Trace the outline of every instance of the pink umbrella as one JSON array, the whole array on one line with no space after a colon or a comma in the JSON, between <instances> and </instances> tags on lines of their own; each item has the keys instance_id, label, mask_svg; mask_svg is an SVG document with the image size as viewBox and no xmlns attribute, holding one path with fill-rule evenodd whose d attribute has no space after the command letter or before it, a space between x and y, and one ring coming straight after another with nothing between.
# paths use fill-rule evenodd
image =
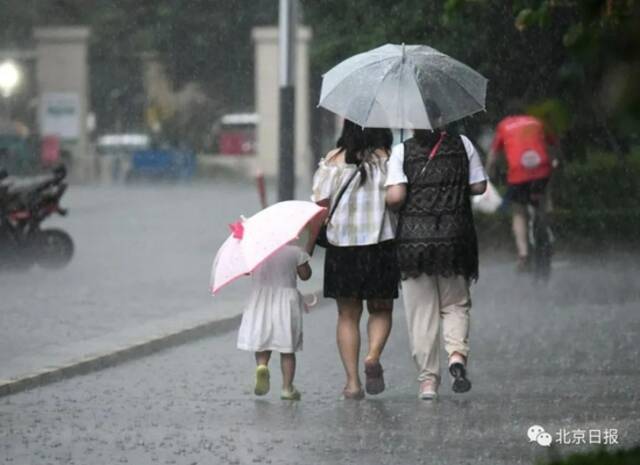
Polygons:
<instances>
[{"instance_id":1,"label":"pink umbrella","mask_svg":"<svg viewBox=\"0 0 640 465\"><path fill-rule=\"evenodd\" d=\"M230 226L232 233L219 249L213 263L210 285L210 291L214 294L221 288L238 278L252 272L264 261L292 240L296 239L307 224L311 224L311 237L315 237L326 213L327 209L309 201L284 201L270 206L247 219L243 218Z\"/></svg>"}]
</instances>

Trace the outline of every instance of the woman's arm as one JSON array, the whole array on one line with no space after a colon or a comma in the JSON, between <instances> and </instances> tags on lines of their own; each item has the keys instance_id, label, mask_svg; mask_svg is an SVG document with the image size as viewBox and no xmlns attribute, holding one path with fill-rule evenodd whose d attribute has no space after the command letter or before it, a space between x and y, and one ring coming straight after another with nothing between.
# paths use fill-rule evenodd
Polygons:
<instances>
[{"instance_id":1,"label":"woman's arm","mask_svg":"<svg viewBox=\"0 0 640 465\"><path fill-rule=\"evenodd\" d=\"M312 193L311 199L320 206L328 208L330 206L331 198L335 187L336 177L335 167L337 166L343 155L339 149L334 149L326 154L326 155L320 162L318 168L314 174L313 178Z\"/></svg>"},{"instance_id":2,"label":"woman's arm","mask_svg":"<svg viewBox=\"0 0 640 465\"><path fill-rule=\"evenodd\" d=\"M386 192L385 199L387 205L391 210L396 211L400 209L403 205L405 201L406 197L406 190L407 192L406 184L402 183L402 184L391 185L386 188Z\"/></svg>"},{"instance_id":3,"label":"woman's arm","mask_svg":"<svg viewBox=\"0 0 640 465\"><path fill-rule=\"evenodd\" d=\"M472 196L478 195L482 195L486 191L487 185L487 180L471 184L470 185L470 192Z\"/></svg>"},{"instance_id":4,"label":"woman's arm","mask_svg":"<svg viewBox=\"0 0 640 465\"><path fill-rule=\"evenodd\" d=\"M387 168L388 168L387 177L385 183L386 190L385 195L385 200L388 207L392 210L396 211L400 209L405 202L407 189L407 177L403 170L404 158L404 144L398 144L393 149L389 158Z\"/></svg>"}]
</instances>

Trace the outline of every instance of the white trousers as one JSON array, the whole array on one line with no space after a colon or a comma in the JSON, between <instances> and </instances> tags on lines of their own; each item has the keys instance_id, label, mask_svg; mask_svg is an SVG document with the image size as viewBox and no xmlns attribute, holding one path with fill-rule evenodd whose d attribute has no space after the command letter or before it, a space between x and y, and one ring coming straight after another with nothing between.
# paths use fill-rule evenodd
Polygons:
<instances>
[{"instance_id":1,"label":"white trousers","mask_svg":"<svg viewBox=\"0 0 640 465\"><path fill-rule=\"evenodd\" d=\"M440 379L440 340L441 326L445 349L449 356L456 351L467 358L469 352L468 339L471 302L468 282L463 276L456 276L447 278L423 274L418 277L402 280L402 288L409 333L410 349L419 372L418 380L422 381L431 376Z\"/></svg>"}]
</instances>

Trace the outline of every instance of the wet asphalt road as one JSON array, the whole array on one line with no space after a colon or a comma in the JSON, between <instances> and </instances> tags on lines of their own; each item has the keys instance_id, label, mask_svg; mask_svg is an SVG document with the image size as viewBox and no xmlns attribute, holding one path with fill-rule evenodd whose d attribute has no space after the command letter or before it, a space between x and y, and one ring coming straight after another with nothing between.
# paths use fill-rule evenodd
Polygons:
<instances>
[{"instance_id":1,"label":"wet asphalt road","mask_svg":"<svg viewBox=\"0 0 640 465\"><path fill-rule=\"evenodd\" d=\"M640 377L638 337L640 333L639 257L626 254L593 259L558 257L553 281L544 291L536 290L527 279L514 275L510 264L491 263L491 257L485 257L480 282L473 288L471 378L475 386L469 394L455 395L449 390L446 377L438 402L418 401L414 368L409 356L401 301L397 305L395 324L383 361L388 388L382 395L358 403L338 400L344 378L334 342L335 309L332 302L323 302L305 317L305 349L300 355L296 384L304 395L300 403L284 402L278 399L280 377L275 358L272 362L272 392L264 398L255 398L251 392L253 356L235 349L235 333L205 339L109 369L0 399L0 463L25 464L302 464L527 464L550 455L589 450L593 445L543 447L528 441L526 431L537 423L553 435L562 429L617 429L620 447L640 444Z\"/></svg>"},{"instance_id":2,"label":"wet asphalt road","mask_svg":"<svg viewBox=\"0 0 640 465\"><path fill-rule=\"evenodd\" d=\"M216 250L228 235L227 225L241 214L250 215L259 209L258 197L252 184L216 178L201 183L166 185L143 184L128 186L71 186L61 203L70 210L67 217L52 216L42 226L63 228L71 234L75 243L75 255L65 269L50 271L35 267L21 274L0 269L0 379L7 379L44 368L55 361L47 354L60 353L80 356L97 350L96 340L110 340L123 331L131 329L140 340L152 336L158 329L144 330L144 325L180 317L183 313L211 311L212 316L228 317L236 314L246 288L238 285L213 302L207 291L211 264Z\"/></svg>"}]
</instances>

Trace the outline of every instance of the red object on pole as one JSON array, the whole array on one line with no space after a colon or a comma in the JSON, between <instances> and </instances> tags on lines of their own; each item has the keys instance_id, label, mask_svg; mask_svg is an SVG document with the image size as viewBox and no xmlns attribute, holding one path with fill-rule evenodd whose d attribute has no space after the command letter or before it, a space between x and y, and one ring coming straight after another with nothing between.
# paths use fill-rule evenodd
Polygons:
<instances>
[{"instance_id":1,"label":"red object on pole","mask_svg":"<svg viewBox=\"0 0 640 465\"><path fill-rule=\"evenodd\" d=\"M267 207L266 189L265 184L264 175L262 171L257 171L256 176L255 174L256 180L256 184L260 201L261 206L263 209Z\"/></svg>"},{"instance_id":2,"label":"red object on pole","mask_svg":"<svg viewBox=\"0 0 640 465\"><path fill-rule=\"evenodd\" d=\"M45 166L50 166L54 165L60 161L60 141L59 137L55 136L45 136L42 138L41 149L41 163Z\"/></svg>"}]
</instances>

